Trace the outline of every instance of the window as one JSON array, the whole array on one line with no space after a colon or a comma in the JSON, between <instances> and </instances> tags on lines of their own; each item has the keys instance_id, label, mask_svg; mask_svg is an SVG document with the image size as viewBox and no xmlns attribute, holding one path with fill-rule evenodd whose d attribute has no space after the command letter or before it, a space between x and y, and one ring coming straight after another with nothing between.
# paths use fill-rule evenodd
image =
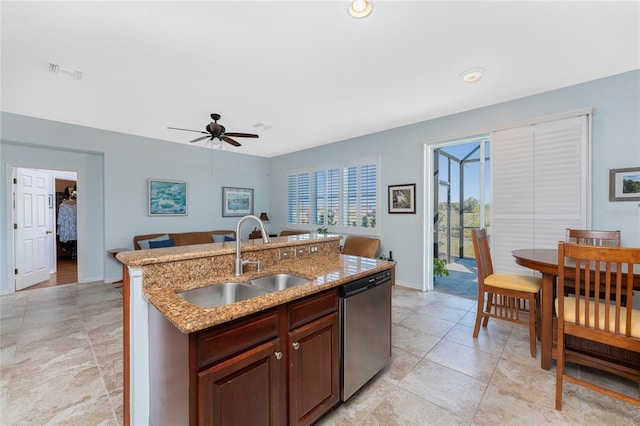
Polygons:
<instances>
[{"instance_id":1,"label":"window","mask_svg":"<svg viewBox=\"0 0 640 426\"><path fill-rule=\"evenodd\" d=\"M339 167L325 167L309 170L301 170L291 171L287 176L287 223L291 225L311 225L305 228L314 229L321 227L328 227L332 232L366 233L370 234L378 232L378 222L377 218L379 185L378 178L379 160L375 158L367 158L356 162L343 165Z\"/></svg>"}]
</instances>

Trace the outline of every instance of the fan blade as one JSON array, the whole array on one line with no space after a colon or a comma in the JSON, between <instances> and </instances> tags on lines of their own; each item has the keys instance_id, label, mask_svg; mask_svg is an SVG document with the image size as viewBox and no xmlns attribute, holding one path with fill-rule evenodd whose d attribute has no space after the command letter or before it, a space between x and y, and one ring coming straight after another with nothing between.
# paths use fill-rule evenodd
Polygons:
<instances>
[{"instance_id":1,"label":"fan blade","mask_svg":"<svg viewBox=\"0 0 640 426\"><path fill-rule=\"evenodd\" d=\"M253 138L257 138L260 136L256 134L243 133L231 132L227 132L224 134L228 136L239 137Z\"/></svg>"},{"instance_id":2,"label":"fan blade","mask_svg":"<svg viewBox=\"0 0 640 426\"><path fill-rule=\"evenodd\" d=\"M166 127L169 129L177 130L188 131L201 133L206 134L208 133L203 131L197 130L188 129L172 127Z\"/></svg>"},{"instance_id":3,"label":"fan blade","mask_svg":"<svg viewBox=\"0 0 640 426\"><path fill-rule=\"evenodd\" d=\"M226 142L232 145L237 147L241 146L241 144L234 140L226 136L221 136L220 138Z\"/></svg>"},{"instance_id":4,"label":"fan blade","mask_svg":"<svg viewBox=\"0 0 640 426\"><path fill-rule=\"evenodd\" d=\"M211 136L202 136L204 137L200 137L190 141L192 143L200 141L206 139L207 139Z\"/></svg>"}]
</instances>

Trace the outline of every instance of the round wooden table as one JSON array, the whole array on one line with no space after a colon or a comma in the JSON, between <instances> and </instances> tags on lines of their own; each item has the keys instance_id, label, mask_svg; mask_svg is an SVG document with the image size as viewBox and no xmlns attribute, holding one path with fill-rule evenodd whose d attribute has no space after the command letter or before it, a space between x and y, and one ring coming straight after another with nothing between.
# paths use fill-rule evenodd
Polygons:
<instances>
[{"instance_id":1,"label":"round wooden table","mask_svg":"<svg viewBox=\"0 0 640 426\"><path fill-rule=\"evenodd\" d=\"M557 249L519 249L511 252L515 259L516 263L527 268L539 271L542 275L540 341L541 339L541 368L548 370L551 368L553 345L553 324L555 285L555 281L558 274L558 253ZM634 289L640 289L640 275L639 271L634 271ZM572 274L572 269L566 269L567 274L567 278L576 278Z\"/></svg>"},{"instance_id":2,"label":"round wooden table","mask_svg":"<svg viewBox=\"0 0 640 426\"><path fill-rule=\"evenodd\" d=\"M558 253L557 249L521 249L512 251L512 254L515 258L516 263L524 267L542 272L541 311L540 337L541 343L541 366L543 369L550 370L552 358L553 328L552 324L553 318L553 312L554 290L555 279L558 274Z\"/></svg>"}]
</instances>

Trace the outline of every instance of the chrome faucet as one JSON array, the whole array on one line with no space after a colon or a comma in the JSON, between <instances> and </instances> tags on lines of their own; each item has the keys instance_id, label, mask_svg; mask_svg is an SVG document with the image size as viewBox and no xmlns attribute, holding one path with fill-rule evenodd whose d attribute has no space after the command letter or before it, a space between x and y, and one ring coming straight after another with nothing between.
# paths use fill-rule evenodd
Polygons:
<instances>
[{"instance_id":1,"label":"chrome faucet","mask_svg":"<svg viewBox=\"0 0 640 426\"><path fill-rule=\"evenodd\" d=\"M241 218L238 222L236 228L236 248L235 271L234 276L241 276L243 272L243 266L247 264L257 264L258 272L261 272L262 268L262 262L260 261L253 262L241 259L240 236L240 228L243 223L248 220L251 219L255 220L259 225L262 236L263 242L266 244L270 242L270 238L266 232L263 222L256 216L252 215L248 215Z\"/></svg>"}]
</instances>

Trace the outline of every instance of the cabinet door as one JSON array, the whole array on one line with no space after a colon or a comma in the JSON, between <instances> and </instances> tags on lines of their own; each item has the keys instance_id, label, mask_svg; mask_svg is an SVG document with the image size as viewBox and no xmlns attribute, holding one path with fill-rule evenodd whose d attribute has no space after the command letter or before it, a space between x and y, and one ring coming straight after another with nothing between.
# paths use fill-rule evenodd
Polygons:
<instances>
[{"instance_id":1,"label":"cabinet door","mask_svg":"<svg viewBox=\"0 0 640 426\"><path fill-rule=\"evenodd\" d=\"M280 339L274 339L211 367L198 374L198 413L200 425L236 425L240 426L255 425L278 425L282 423L281 412L284 391L281 377L283 358L280 348Z\"/></svg>"},{"instance_id":2,"label":"cabinet door","mask_svg":"<svg viewBox=\"0 0 640 426\"><path fill-rule=\"evenodd\" d=\"M338 313L334 312L289 332L289 384L290 388L289 413L289 424L304 425L311 424L332 408L339 401L339 328Z\"/></svg>"}]
</instances>

